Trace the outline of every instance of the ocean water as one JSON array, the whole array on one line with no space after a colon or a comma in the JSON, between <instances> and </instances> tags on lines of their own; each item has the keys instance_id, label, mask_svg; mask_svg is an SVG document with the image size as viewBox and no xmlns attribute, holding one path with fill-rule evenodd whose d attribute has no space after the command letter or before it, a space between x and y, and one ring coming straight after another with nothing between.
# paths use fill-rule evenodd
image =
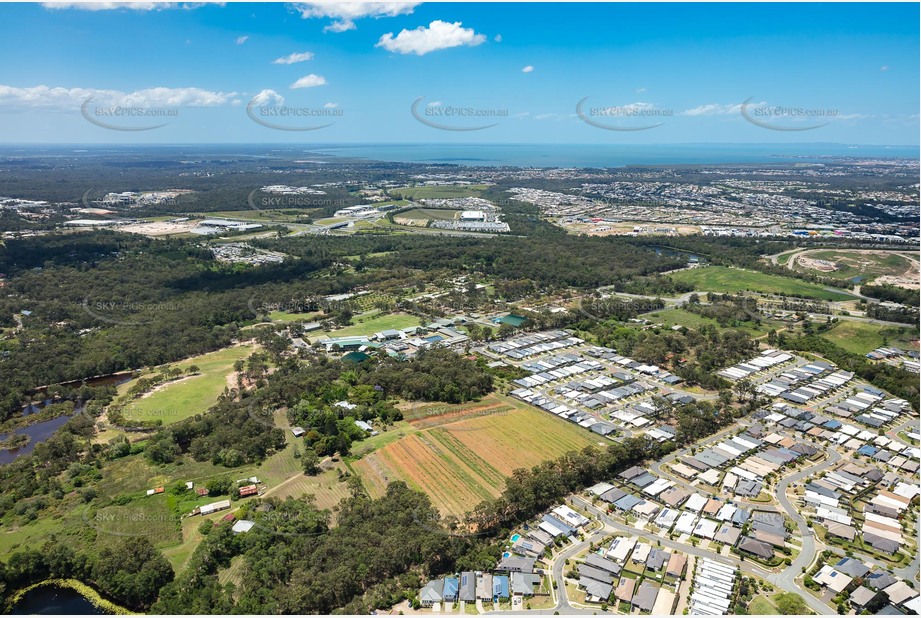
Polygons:
<instances>
[{"instance_id":1,"label":"ocean water","mask_svg":"<svg viewBox=\"0 0 921 618\"><path fill-rule=\"evenodd\" d=\"M665 145L610 145L598 144L580 145L558 144L337 144L306 148L305 152L326 156L357 158L382 161L480 166L563 167L620 167L632 165L757 164L827 161L832 158L907 158L917 160L919 156L919 146L880 146L833 144L687 144Z\"/></svg>"}]
</instances>

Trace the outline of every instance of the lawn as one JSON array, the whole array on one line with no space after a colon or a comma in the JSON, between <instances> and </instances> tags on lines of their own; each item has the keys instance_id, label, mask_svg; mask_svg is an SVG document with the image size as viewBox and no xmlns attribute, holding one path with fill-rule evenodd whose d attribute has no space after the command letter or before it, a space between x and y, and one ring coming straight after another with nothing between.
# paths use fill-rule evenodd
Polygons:
<instances>
[{"instance_id":1,"label":"lawn","mask_svg":"<svg viewBox=\"0 0 921 618\"><path fill-rule=\"evenodd\" d=\"M684 270L667 275L674 280L691 284L697 290L705 292L732 293L747 291L775 294L779 294L833 301L841 301L855 298L843 290L838 291L796 279L746 270L716 266L711 266Z\"/></svg>"},{"instance_id":2,"label":"lawn","mask_svg":"<svg viewBox=\"0 0 921 618\"><path fill-rule=\"evenodd\" d=\"M312 341L324 338L333 337L364 336L369 336L381 331L391 329L401 329L421 325L417 317L401 313L380 315L375 313L365 318L359 316L353 319L354 324L334 331L325 332L317 331L308 333L307 337Z\"/></svg>"},{"instance_id":3,"label":"lawn","mask_svg":"<svg viewBox=\"0 0 921 618\"><path fill-rule=\"evenodd\" d=\"M415 187L406 187L389 190L389 193L393 196L410 199L437 198L450 198L471 196L476 197L489 187L486 185L470 185L466 186L437 186Z\"/></svg>"},{"instance_id":4,"label":"lawn","mask_svg":"<svg viewBox=\"0 0 921 618\"><path fill-rule=\"evenodd\" d=\"M849 352L863 355L877 348L892 345L905 349L918 350L918 329L908 326L900 327L848 320L841 320L821 336L841 347Z\"/></svg>"},{"instance_id":5,"label":"lawn","mask_svg":"<svg viewBox=\"0 0 921 618\"><path fill-rule=\"evenodd\" d=\"M351 464L372 496L381 495L390 481L400 480L427 493L443 514L462 515L482 501L497 497L504 487L505 480L515 468L529 468L540 462L598 442L591 433L577 426L503 396L494 395L489 398L462 406L442 406L433 414L413 410L408 415L408 422L419 429L385 445Z\"/></svg>"},{"instance_id":6,"label":"lawn","mask_svg":"<svg viewBox=\"0 0 921 618\"><path fill-rule=\"evenodd\" d=\"M415 208L395 215L395 219L403 218L406 219L429 220L452 220L456 219L461 211L456 209Z\"/></svg>"},{"instance_id":7,"label":"lawn","mask_svg":"<svg viewBox=\"0 0 921 618\"><path fill-rule=\"evenodd\" d=\"M749 614L756 615L775 615L780 614L778 610L765 596L760 595L753 598L749 605L748 610Z\"/></svg>"},{"instance_id":8,"label":"lawn","mask_svg":"<svg viewBox=\"0 0 921 618\"><path fill-rule=\"evenodd\" d=\"M247 358L255 349L252 344L229 347L212 353L186 359L174 365L183 370L192 365L199 366L199 373L164 384L145 395L126 404L124 411L125 417L130 420L161 420L167 425L207 411L215 403L228 384L228 377L232 374L235 361ZM124 395L137 380L133 380L119 387L119 394Z\"/></svg>"}]
</instances>

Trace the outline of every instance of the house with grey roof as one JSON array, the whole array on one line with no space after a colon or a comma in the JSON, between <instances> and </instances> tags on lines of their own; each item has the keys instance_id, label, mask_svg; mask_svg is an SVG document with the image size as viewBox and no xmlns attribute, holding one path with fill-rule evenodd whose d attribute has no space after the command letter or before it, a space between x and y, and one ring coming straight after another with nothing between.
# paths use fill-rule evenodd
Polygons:
<instances>
[{"instance_id":1,"label":"house with grey roof","mask_svg":"<svg viewBox=\"0 0 921 618\"><path fill-rule=\"evenodd\" d=\"M655 601L658 595L659 588L645 580L640 586L634 595L631 604L633 608L638 608L642 611L651 612L655 604Z\"/></svg>"},{"instance_id":2,"label":"house with grey roof","mask_svg":"<svg viewBox=\"0 0 921 618\"><path fill-rule=\"evenodd\" d=\"M431 580L421 589L419 597L421 605L424 607L430 607L436 603L440 603L444 600L442 595L444 583L443 579Z\"/></svg>"},{"instance_id":3,"label":"house with grey roof","mask_svg":"<svg viewBox=\"0 0 921 618\"><path fill-rule=\"evenodd\" d=\"M737 547L740 551L745 552L766 560L772 558L774 554L773 548L768 544L749 537L743 537L738 543Z\"/></svg>"},{"instance_id":4,"label":"house with grey roof","mask_svg":"<svg viewBox=\"0 0 921 618\"><path fill-rule=\"evenodd\" d=\"M614 575L618 575L621 571L622 567L617 563L611 560L604 558L598 554L594 553L589 553L584 560L585 564L600 570L605 571Z\"/></svg>"},{"instance_id":5,"label":"house with grey roof","mask_svg":"<svg viewBox=\"0 0 921 618\"><path fill-rule=\"evenodd\" d=\"M527 573L515 572L511 574L511 586L513 595L526 596L533 596L535 587L538 587L540 583L540 576L533 573Z\"/></svg>"},{"instance_id":6,"label":"house with grey roof","mask_svg":"<svg viewBox=\"0 0 921 618\"><path fill-rule=\"evenodd\" d=\"M577 569L582 579L588 578L607 584L612 584L614 576L612 573L599 569L583 563L578 565Z\"/></svg>"},{"instance_id":7,"label":"house with grey roof","mask_svg":"<svg viewBox=\"0 0 921 618\"><path fill-rule=\"evenodd\" d=\"M460 601L471 602L475 602L476 598L476 577L474 572L470 571L461 572L459 595L458 596Z\"/></svg>"}]
</instances>

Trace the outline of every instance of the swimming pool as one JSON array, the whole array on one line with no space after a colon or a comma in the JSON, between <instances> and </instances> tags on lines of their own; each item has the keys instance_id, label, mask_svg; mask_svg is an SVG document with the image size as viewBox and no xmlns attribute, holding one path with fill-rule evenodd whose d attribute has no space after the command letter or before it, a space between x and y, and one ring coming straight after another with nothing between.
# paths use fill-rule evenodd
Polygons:
<instances>
[{"instance_id":1,"label":"swimming pool","mask_svg":"<svg viewBox=\"0 0 921 618\"><path fill-rule=\"evenodd\" d=\"M518 534L514 534L511 538L511 542L515 542L520 539L520 535Z\"/></svg>"},{"instance_id":2,"label":"swimming pool","mask_svg":"<svg viewBox=\"0 0 921 618\"><path fill-rule=\"evenodd\" d=\"M504 552L503 554L503 558L508 558L512 555L508 552Z\"/></svg>"}]
</instances>

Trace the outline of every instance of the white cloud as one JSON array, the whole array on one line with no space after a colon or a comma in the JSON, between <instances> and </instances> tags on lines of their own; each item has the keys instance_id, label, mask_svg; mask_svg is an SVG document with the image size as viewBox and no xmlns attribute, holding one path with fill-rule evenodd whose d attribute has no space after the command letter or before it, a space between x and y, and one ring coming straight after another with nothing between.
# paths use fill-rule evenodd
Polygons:
<instances>
[{"instance_id":1,"label":"white cloud","mask_svg":"<svg viewBox=\"0 0 921 618\"><path fill-rule=\"evenodd\" d=\"M535 121L536 120L544 120L554 118L558 115L554 113L541 113L543 114L538 114L534 116Z\"/></svg>"},{"instance_id":2,"label":"white cloud","mask_svg":"<svg viewBox=\"0 0 921 618\"><path fill-rule=\"evenodd\" d=\"M50 87L43 85L22 88L0 84L0 107L18 109L48 109L69 110L76 109L92 96L94 105L103 105L143 107L210 107L233 103L238 92L217 92L194 88L177 88L157 87L125 93L120 91L89 88L76 88Z\"/></svg>"},{"instance_id":3,"label":"white cloud","mask_svg":"<svg viewBox=\"0 0 921 618\"><path fill-rule=\"evenodd\" d=\"M123 9L142 11L174 9L182 9L186 10L199 8L211 4L223 6L224 2L154 2L150 1L134 2L68 2L45 2L41 5L48 9L76 9L92 11Z\"/></svg>"},{"instance_id":4,"label":"white cloud","mask_svg":"<svg viewBox=\"0 0 921 618\"><path fill-rule=\"evenodd\" d=\"M324 103L324 108L330 109L334 109L339 107L338 103L329 102L325 104Z\"/></svg>"},{"instance_id":5,"label":"white cloud","mask_svg":"<svg viewBox=\"0 0 921 618\"><path fill-rule=\"evenodd\" d=\"M274 64L288 65L301 62L312 60L315 55L311 52L294 52L288 55L278 58L273 61Z\"/></svg>"},{"instance_id":6,"label":"white cloud","mask_svg":"<svg viewBox=\"0 0 921 618\"><path fill-rule=\"evenodd\" d=\"M529 65L528 65L524 67L520 70L524 73L529 73L533 72L534 68L533 66Z\"/></svg>"},{"instance_id":7,"label":"white cloud","mask_svg":"<svg viewBox=\"0 0 921 618\"><path fill-rule=\"evenodd\" d=\"M241 45L245 43L249 38L248 34L247 35L241 36L236 39L236 43L237 45Z\"/></svg>"},{"instance_id":8,"label":"white cloud","mask_svg":"<svg viewBox=\"0 0 921 618\"><path fill-rule=\"evenodd\" d=\"M325 77L314 74L309 74L299 79L292 84L291 84L290 88L294 89L315 87L325 85L327 82Z\"/></svg>"},{"instance_id":9,"label":"white cloud","mask_svg":"<svg viewBox=\"0 0 921 618\"><path fill-rule=\"evenodd\" d=\"M450 23L435 19L428 27L421 26L414 30L402 30L395 38L392 32L382 36L376 46L395 53L423 55L433 51L461 46L475 46L483 43L486 39L485 35L475 33L472 28L462 28L462 22Z\"/></svg>"},{"instance_id":10,"label":"white cloud","mask_svg":"<svg viewBox=\"0 0 921 618\"><path fill-rule=\"evenodd\" d=\"M646 92L648 90L644 87L639 87L641 88L637 88L635 92L638 94L641 94Z\"/></svg>"},{"instance_id":11,"label":"white cloud","mask_svg":"<svg viewBox=\"0 0 921 618\"><path fill-rule=\"evenodd\" d=\"M880 71L883 72L884 72L888 71L890 67L888 65L884 65L880 67Z\"/></svg>"},{"instance_id":12,"label":"white cloud","mask_svg":"<svg viewBox=\"0 0 921 618\"><path fill-rule=\"evenodd\" d=\"M421 2L302 2L289 5L300 14L303 19L318 18L330 18L334 20L331 24L325 27L323 31L336 32L343 32L357 28L353 22L357 19L370 17L374 18L391 17L400 15L411 14L413 10Z\"/></svg>"},{"instance_id":13,"label":"white cloud","mask_svg":"<svg viewBox=\"0 0 921 618\"><path fill-rule=\"evenodd\" d=\"M272 89L264 89L252 98L251 102L257 106L280 106L284 105L285 101L284 97Z\"/></svg>"},{"instance_id":14,"label":"white cloud","mask_svg":"<svg viewBox=\"0 0 921 618\"><path fill-rule=\"evenodd\" d=\"M427 107L438 107L442 106L442 102L440 101L434 101L427 104Z\"/></svg>"},{"instance_id":15,"label":"white cloud","mask_svg":"<svg viewBox=\"0 0 921 618\"><path fill-rule=\"evenodd\" d=\"M741 104L704 104L679 113L680 115L687 116L704 116L740 114ZM752 107L758 107L766 104L762 102L760 103L754 103L748 104Z\"/></svg>"},{"instance_id":16,"label":"white cloud","mask_svg":"<svg viewBox=\"0 0 921 618\"><path fill-rule=\"evenodd\" d=\"M503 39L501 34L496 34L494 37L494 41L498 43L501 43Z\"/></svg>"}]
</instances>

